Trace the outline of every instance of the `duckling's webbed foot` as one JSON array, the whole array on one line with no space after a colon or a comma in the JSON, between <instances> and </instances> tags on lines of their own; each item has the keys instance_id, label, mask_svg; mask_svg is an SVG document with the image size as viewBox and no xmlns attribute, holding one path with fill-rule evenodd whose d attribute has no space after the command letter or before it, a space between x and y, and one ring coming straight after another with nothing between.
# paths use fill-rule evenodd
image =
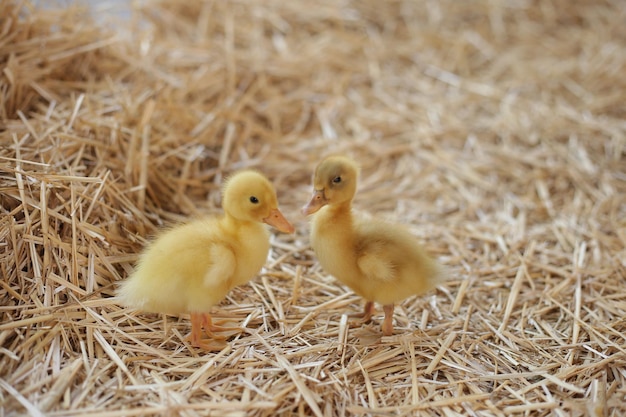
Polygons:
<instances>
[{"instance_id":1,"label":"duckling's webbed foot","mask_svg":"<svg viewBox=\"0 0 626 417\"><path fill-rule=\"evenodd\" d=\"M229 344L223 340L203 339L199 339L194 341L191 336L189 342L195 347L203 350L210 351L220 351L226 347Z\"/></svg>"},{"instance_id":2,"label":"duckling's webbed foot","mask_svg":"<svg viewBox=\"0 0 626 417\"><path fill-rule=\"evenodd\" d=\"M207 339L202 337L203 324L205 320L203 314L193 313L191 315L191 321L192 327L190 336L187 339L191 344L193 346L204 350L211 351L221 350L228 345L224 340L214 340L214 338L209 338Z\"/></svg>"},{"instance_id":3,"label":"duckling's webbed foot","mask_svg":"<svg viewBox=\"0 0 626 417\"><path fill-rule=\"evenodd\" d=\"M213 324L213 320L210 314L205 313L201 314L202 326L206 335L210 338L220 340L224 340L235 334L241 333L242 329L239 327L226 327ZM226 333L224 334L215 334L217 333Z\"/></svg>"},{"instance_id":4,"label":"duckling's webbed foot","mask_svg":"<svg viewBox=\"0 0 626 417\"><path fill-rule=\"evenodd\" d=\"M356 318L360 318L363 323L367 323L370 322L373 315L375 311L375 307L373 302L368 300L365 304L363 312L349 315L349 317Z\"/></svg>"}]
</instances>

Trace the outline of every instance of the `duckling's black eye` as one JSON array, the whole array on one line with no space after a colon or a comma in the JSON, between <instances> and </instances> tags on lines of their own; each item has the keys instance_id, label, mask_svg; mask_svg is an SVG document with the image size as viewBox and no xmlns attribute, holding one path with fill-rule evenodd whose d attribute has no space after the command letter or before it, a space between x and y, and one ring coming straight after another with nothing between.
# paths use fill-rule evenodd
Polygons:
<instances>
[{"instance_id":1,"label":"duckling's black eye","mask_svg":"<svg viewBox=\"0 0 626 417\"><path fill-rule=\"evenodd\" d=\"M258 198L254 196L251 196L249 200L250 200L250 202L254 204L258 204L259 202Z\"/></svg>"},{"instance_id":2,"label":"duckling's black eye","mask_svg":"<svg viewBox=\"0 0 626 417\"><path fill-rule=\"evenodd\" d=\"M340 183L342 180L341 176L336 176L338 177L333 178L332 182L336 184Z\"/></svg>"}]
</instances>

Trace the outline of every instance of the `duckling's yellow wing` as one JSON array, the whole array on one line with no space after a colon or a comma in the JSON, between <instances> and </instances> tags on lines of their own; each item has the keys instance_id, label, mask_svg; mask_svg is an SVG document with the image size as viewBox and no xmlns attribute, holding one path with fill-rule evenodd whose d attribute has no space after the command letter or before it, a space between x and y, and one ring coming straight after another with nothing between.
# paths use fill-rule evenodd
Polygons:
<instances>
[{"instance_id":1,"label":"duckling's yellow wing","mask_svg":"<svg viewBox=\"0 0 626 417\"><path fill-rule=\"evenodd\" d=\"M218 286L224 284L228 286L230 281L231 281L237 265L235 254L227 246L216 244L209 249L210 257L214 262L210 265L209 265L204 276L204 284L208 287Z\"/></svg>"},{"instance_id":2,"label":"duckling's yellow wing","mask_svg":"<svg viewBox=\"0 0 626 417\"><path fill-rule=\"evenodd\" d=\"M372 280L387 282L392 281L396 274L397 266L393 261L392 253L389 253L388 248L384 241L380 240L373 240L371 241L363 241L358 245L357 252L357 264L363 275Z\"/></svg>"}]
</instances>

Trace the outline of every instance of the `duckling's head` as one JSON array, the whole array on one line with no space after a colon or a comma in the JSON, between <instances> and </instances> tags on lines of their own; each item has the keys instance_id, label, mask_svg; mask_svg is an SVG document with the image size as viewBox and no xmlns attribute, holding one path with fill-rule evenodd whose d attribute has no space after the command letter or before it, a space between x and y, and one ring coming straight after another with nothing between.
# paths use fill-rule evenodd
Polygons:
<instances>
[{"instance_id":1,"label":"duckling's head","mask_svg":"<svg viewBox=\"0 0 626 417\"><path fill-rule=\"evenodd\" d=\"M292 233L295 229L284 217L278 208L278 203L276 193L273 186L266 177L255 171L246 170L238 172L229 178L225 183L223 190L223 201L222 205L225 212L237 220L263 222L273 226L279 230L286 233Z\"/></svg>"},{"instance_id":2,"label":"duckling's head","mask_svg":"<svg viewBox=\"0 0 626 417\"><path fill-rule=\"evenodd\" d=\"M313 179L314 192L309 203L302 210L303 214L308 215L315 213L321 208L326 205L335 205L349 203L353 198L356 192L359 169L357 163L347 157L339 156L330 156L321 161L316 168Z\"/></svg>"}]
</instances>

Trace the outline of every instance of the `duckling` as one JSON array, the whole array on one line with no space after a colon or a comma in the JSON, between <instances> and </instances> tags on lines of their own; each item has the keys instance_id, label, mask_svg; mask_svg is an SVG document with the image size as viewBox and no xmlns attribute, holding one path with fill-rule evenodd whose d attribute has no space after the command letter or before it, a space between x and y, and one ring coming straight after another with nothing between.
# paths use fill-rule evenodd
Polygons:
<instances>
[{"instance_id":1,"label":"duckling","mask_svg":"<svg viewBox=\"0 0 626 417\"><path fill-rule=\"evenodd\" d=\"M370 320L374 310L374 302L382 304L385 315L382 327L383 334L387 336L393 334L393 318L394 304L410 296L422 294L435 287L441 282L441 268L419 245L415 237L408 232L404 226L375 219L365 219L352 211L352 200L356 193L359 168L353 160L342 156L331 156L320 162L316 168L313 179L314 192L309 202L302 209L303 215L314 215L311 222L310 243L321 265L327 272L351 288L366 301L363 317L364 321Z\"/></svg>"},{"instance_id":2,"label":"duckling","mask_svg":"<svg viewBox=\"0 0 626 417\"><path fill-rule=\"evenodd\" d=\"M191 313L191 334L189 338L192 346L208 350L222 349L226 343L213 340L220 338L212 332L233 329L214 326L209 313L212 307L221 301L232 288L246 283L258 273L266 261L270 247L268 232L262 223L266 223L285 233L294 233L294 228L280 212L274 187L262 174L249 170L236 173L226 181L223 187L223 216L199 219L167 230L155 239L141 255L135 270L119 288L118 295L122 304L145 311L172 314ZM203 328L209 339L202 339Z\"/></svg>"}]
</instances>

